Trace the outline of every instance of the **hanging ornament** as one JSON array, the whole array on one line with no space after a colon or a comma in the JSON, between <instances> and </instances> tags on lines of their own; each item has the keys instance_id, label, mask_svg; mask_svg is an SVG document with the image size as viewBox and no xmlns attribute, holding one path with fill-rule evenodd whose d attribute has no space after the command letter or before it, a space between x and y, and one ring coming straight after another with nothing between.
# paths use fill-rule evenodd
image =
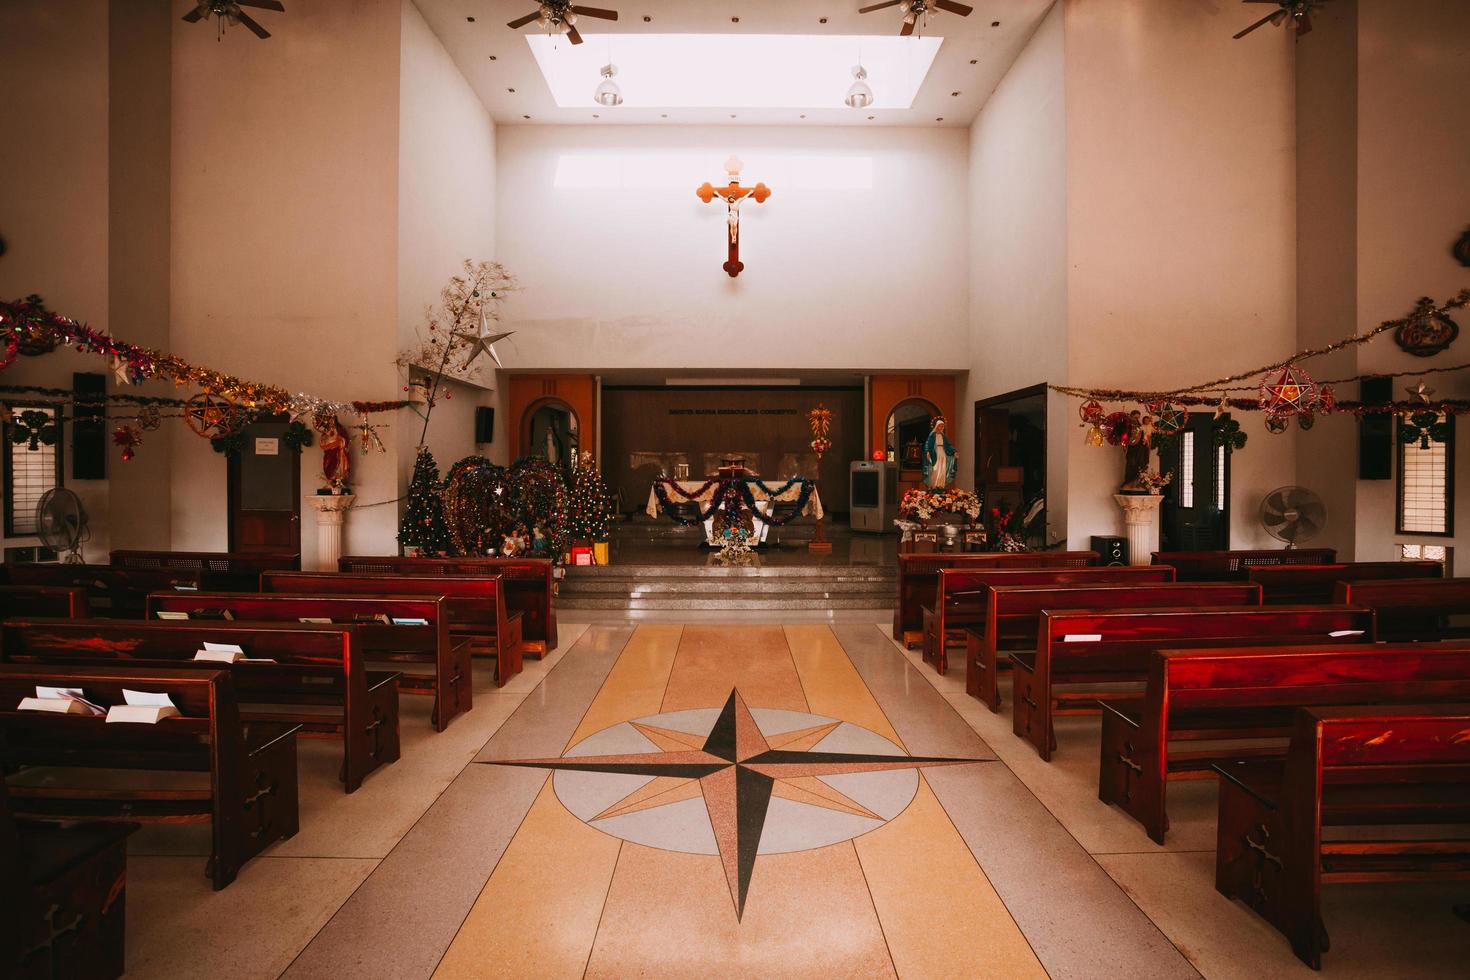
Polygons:
<instances>
[{"instance_id":1,"label":"hanging ornament","mask_svg":"<svg viewBox=\"0 0 1470 980\"><path fill-rule=\"evenodd\" d=\"M1448 348L1458 336L1458 327L1455 321L1442 312L1434 312L1435 305L1432 299L1426 297L1420 299L1413 314L1394 331L1394 339L1400 348L1412 355L1422 357L1432 356Z\"/></svg>"},{"instance_id":2,"label":"hanging ornament","mask_svg":"<svg viewBox=\"0 0 1470 980\"><path fill-rule=\"evenodd\" d=\"M1102 405L1094 400L1088 400L1079 407L1079 413L1082 423L1090 425L1096 425L1107 415Z\"/></svg>"},{"instance_id":3,"label":"hanging ornament","mask_svg":"<svg viewBox=\"0 0 1470 980\"><path fill-rule=\"evenodd\" d=\"M206 391L197 394L189 398L182 409L185 423L198 435L203 438L211 438L222 433L229 428L229 421L235 413L235 402L227 396L212 393Z\"/></svg>"},{"instance_id":4,"label":"hanging ornament","mask_svg":"<svg viewBox=\"0 0 1470 980\"><path fill-rule=\"evenodd\" d=\"M1317 408L1320 412L1325 414L1334 412L1336 409L1336 402L1335 395L1330 386L1326 385L1320 385L1318 393L1318 401Z\"/></svg>"},{"instance_id":5,"label":"hanging ornament","mask_svg":"<svg viewBox=\"0 0 1470 980\"><path fill-rule=\"evenodd\" d=\"M1247 434L1241 430L1239 422L1228 416L1218 417L1213 426L1212 431L1214 444L1218 447L1224 447L1230 450L1237 450L1243 448L1247 441Z\"/></svg>"},{"instance_id":6,"label":"hanging ornament","mask_svg":"<svg viewBox=\"0 0 1470 980\"><path fill-rule=\"evenodd\" d=\"M1299 428L1304 431L1309 430L1313 427L1315 420L1313 413L1309 412L1301 412L1296 417Z\"/></svg>"},{"instance_id":7,"label":"hanging ornament","mask_svg":"<svg viewBox=\"0 0 1470 980\"><path fill-rule=\"evenodd\" d=\"M123 461L130 461L135 457L135 448L143 442L140 430L127 425L119 425L113 432L114 443L122 448L121 457Z\"/></svg>"},{"instance_id":8,"label":"hanging ornament","mask_svg":"<svg viewBox=\"0 0 1470 980\"><path fill-rule=\"evenodd\" d=\"M1101 434L1107 443L1114 446L1124 446L1134 444L1142 434L1139 415L1118 411L1106 416L1100 424Z\"/></svg>"},{"instance_id":9,"label":"hanging ornament","mask_svg":"<svg viewBox=\"0 0 1470 980\"><path fill-rule=\"evenodd\" d=\"M1446 442L1450 435L1450 426L1448 422L1441 419L1437 412L1426 410L1420 410L1411 413L1401 419L1399 430L1399 440L1405 445L1411 445L1417 442L1421 449L1428 449L1431 441L1441 443Z\"/></svg>"},{"instance_id":10,"label":"hanging ornament","mask_svg":"<svg viewBox=\"0 0 1470 980\"><path fill-rule=\"evenodd\" d=\"M1317 401L1317 387L1305 370L1295 365L1285 366L1274 382L1264 378L1260 386L1260 408L1273 417L1287 417L1305 411L1310 411Z\"/></svg>"},{"instance_id":11,"label":"hanging ornament","mask_svg":"<svg viewBox=\"0 0 1470 980\"><path fill-rule=\"evenodd\" d=\"M1411 398L1426 404L1430 403L1433 394L1435 389L1429 388L1422 380L1413 387L1405 389Z\"/></svg>"},{"instance_id":12,"label":"hanging ornament","mask_svg":"<svg viewBox=\"0 0 1470 980\"><path fill-rule=\"evenodd\" d=\"M1269 415L1265 421L1265 425L1268 432L1275 435L1279 435L1286 431L1290 420L1290 415Z\"/></svg>"},{"instance_id":13,"label":"hanging ornament","mask_svg":"<svg viewBox=\"0 0 1470 980\"><path fill-rule=\"evenodd\" d=\"M29 451L36 451L41 444L52 446L57 442L57 429L54 417L46 412L33 410L23 410L13 417L11 422L12 428L11 441L17 445L25 443Z\"/></svg>"},{"instance_id":14,"label":"hanging ornament","mask_svg":"<svg viewBox=\"0 0 1470 980\"><path fill-rule=\"evenodd\" d=\"M157 405L145 405L140 407L136 418L139 428L144 431L153 431L160 428L162 419L161 411Z\"/></svg>"},{"instance_id":15,"label":"hanging ornament","mask_svg":"<svg viewBox=\"0 0 1470 980\"><path fill-rule=\"evenodd\" d=\"M367 416L363 415L358 426L361 445L361 453L364 457L369 454L370 450L375 447L379 453L386 452L386 447L377 432L376 427L371 424Z\"/></svg>"},{"instance_id":16,"label":"hanging ornament","mask_svg":"<svg viewBox=\"0 0 1470 980\"><path fill-rule=\"evenodd\" d=\"M131 365L120 356L114 355L111 360L111 366L116 382L122 386L129 386L133 384L133 379Z\"/></svg>"},{"instance_id":17,"label":"hanging ornament","mask_svg":"<svg viewBox=\"0 0 1470 980\"><path fill-rule=\"evenodd\" d=\"M1163 436L1170 436L1182 430L1187 422L1187 413L1175 407L1170 401L1149 403L1148 407L1156 419L1154 423L1156 432Z\"/></svg>"},{"instance_id":18,"label":"hanging ornament","mask_svg":"<svg viewBox=\"0 0 1470 980\"><path fill-rule=\"evenodd\" d=\"M1084 443L1089 446L1100 447L1105 444L1104 436L1100 425L1095 424L1088 427L1084 439Z\"/></svg>"}]
</instances>

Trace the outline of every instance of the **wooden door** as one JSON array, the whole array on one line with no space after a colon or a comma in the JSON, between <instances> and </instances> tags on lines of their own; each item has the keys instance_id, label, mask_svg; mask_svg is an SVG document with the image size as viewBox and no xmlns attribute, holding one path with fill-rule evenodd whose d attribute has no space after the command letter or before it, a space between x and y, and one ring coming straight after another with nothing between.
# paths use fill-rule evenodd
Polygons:
<instances>
[{"instance_id":1,"label":"wooden door","mask_svg":"<svg viewBox=\"0 0 1470 980\"><path fill-rule=\"evenodd\" d=\"M1214 418L1212 413L1190 413L1187 423L1170 449L1160 454L1158 465L1162 472L1173 472L1173 479L1165 489L1162 507L1161 550L1170 551L1220 550L1228 547L1229 476L1230 450L1216 445L1213 438Z\"/></svg>"},{"instance_id":2,"label":"wooden door","mask_svg":"<svg viewBox=\"0 0 1470 980\"><path fill-rule=\"evenodd\" d=\"M282 439L289 422L283 419L252 423L244 429L244 444L240 453L229 457L229 551L234 552L277 552L300 553L300 454L286 445Z\"/></svg>"}]
</instances>

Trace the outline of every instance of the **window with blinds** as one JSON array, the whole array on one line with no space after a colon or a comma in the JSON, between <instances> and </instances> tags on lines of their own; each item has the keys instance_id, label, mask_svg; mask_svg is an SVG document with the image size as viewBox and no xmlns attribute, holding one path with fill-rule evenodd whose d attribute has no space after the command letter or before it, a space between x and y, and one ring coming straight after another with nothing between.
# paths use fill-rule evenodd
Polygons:
<instances>
[{"instance_id":1,"label":"window with blinds","mask_svg":"<svg viewBox=\"0 0 1470 980\"><path fill-rule=\"evenodd\" d=\"M1422 441L1400 442L1398 496L1398 532L1450 536L1453 532L1453 455L1454 433L1452 416L1440 416L1450 427L1449 436L1443 443L1429 439L1426 447Z\"/></svg>"},{"instance_id":2,"label":"window with blinds","mask_svg":"<svg viewBox=\"0 0 1470 980\"><path fill-rule=\"evenodd\" d=\"M52 420L50 424L58 429L53 445L37 440L35 449L31 449L28 438L16 443L13 439L19 430L15 421L4 424L4 530L7 537L26 536L36 534L35 512L38 503L44 493L62 484L62 442L58 423L59 411L55 405L7 405L18 419L23 412L41 412Z\"/></svg>"}]
</instances>

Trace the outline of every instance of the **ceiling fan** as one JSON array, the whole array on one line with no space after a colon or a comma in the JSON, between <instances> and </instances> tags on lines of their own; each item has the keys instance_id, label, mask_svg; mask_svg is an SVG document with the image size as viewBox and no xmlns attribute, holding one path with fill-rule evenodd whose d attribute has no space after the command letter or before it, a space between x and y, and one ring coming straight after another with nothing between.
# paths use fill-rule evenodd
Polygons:
<instances>
[{"instance_id":1,"label":"ceiling fan","mask_svg":"<svg viewBox=\"0 0 1470 980\"><path fill-rule=\"evenodd\" d=\"M575 27L579 15L613 21L618 20L618 13L612 10L574 5L567 0L546 0L533 12L508 23L510 29L517 29L534 22L539 29L566 33L572 44L580 44L584 41Z\"/></svg>"},{"instance_id":2,"label":"ceiling fan","mask_svg":"<svg viewBox=\"0 0 1470 980\"><path fill-rule=\"evenodd\" d=\"M863 14L899 5L903 13L900 36L911 36L922 18L927 24L927 18L942 10L964 17L972 13L972 7L949 0L886 0L860 9L858 13Z\"/></svg>"},{"instance_id":3,"label":"ceiling fan","mask_svg":"<svg viewBox=\"0 0 1470 980\"><path fill-rule=\"evenodd\" d=\"M1262 3L1275 4L1279 8L1234 35L1234 39L1239 39L1270 22L1277 27L1288 23L1297 33L1299 37L1312 31L1311 14L1312 9L1322 6L1325 0L1243 0L1244 3Z\"/></svg>"},{"instance_id":4,"label":"ceiling fan","mask_svg":"<svg viewBox=\"0 0 1470 980\"><path fill-rule=\"evenodd\" d=\"M284 7L280 0L197 0L195 8L183 16L183 20L191 23L198 22L211 16L219 17L219 30L222 35L226 24L242 24L258 37L262 39L270 37L270 33L240 8L251 7L280 12L284 12Z\"/></svg>"}]
</instances>

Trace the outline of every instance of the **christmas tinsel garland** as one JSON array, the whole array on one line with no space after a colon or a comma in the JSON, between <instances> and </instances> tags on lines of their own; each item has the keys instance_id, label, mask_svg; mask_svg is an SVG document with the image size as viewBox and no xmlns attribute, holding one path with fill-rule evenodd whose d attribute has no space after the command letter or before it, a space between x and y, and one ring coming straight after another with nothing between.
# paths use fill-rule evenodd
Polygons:
<instances>
[{"instance_id":1,"label":"christmas tinsel garland","mask_svg":"<svg viewBox=\"0 0 1470 980\"><path fill-rule=\"evenodd\" d=\"M710 520L721 510L738 509L741 504L748 508L755 519L768 526L781 527L802 515L808 505L816 484L794 476L775 490L757 478L711 478L693 491L686 491L675 483L655 480L653 488L660 505L676 523L685 526L700 525ZM756 486L772 500L799 484L800 488L794 512L784 518L762 514L756 509L757 500L751 488ZM697 516L692 519L681 518L672 509L678 504L694 504ZM712 488L716 488L708 509L702 508L697 498ZM677 502L671 500L668 492L670 488L683 499Z\"/></svg>"}]
</instances>

